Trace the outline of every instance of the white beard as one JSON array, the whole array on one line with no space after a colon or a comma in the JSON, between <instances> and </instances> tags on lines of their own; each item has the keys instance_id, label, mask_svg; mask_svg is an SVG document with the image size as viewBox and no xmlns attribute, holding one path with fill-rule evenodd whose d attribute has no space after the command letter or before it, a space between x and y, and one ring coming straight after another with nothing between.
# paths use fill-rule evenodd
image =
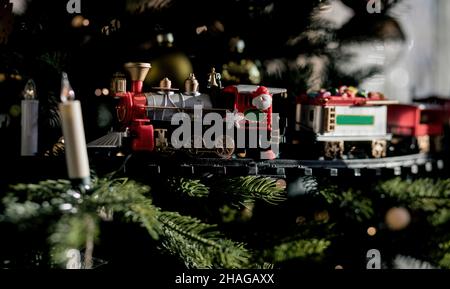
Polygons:
<instances>
[{"instance_id":1,"label":"white beard","mask_svg":"<svg viewBox=\"0 0 450 289\"><path fill-rule=\"evenodd\" d=\"M272 104L272 98L271 96L266 94L263 94L253 98L252 103L252 105L256 107L259 110L264 111L262 110L267 110Z\"/></svg>"}]
</instances>

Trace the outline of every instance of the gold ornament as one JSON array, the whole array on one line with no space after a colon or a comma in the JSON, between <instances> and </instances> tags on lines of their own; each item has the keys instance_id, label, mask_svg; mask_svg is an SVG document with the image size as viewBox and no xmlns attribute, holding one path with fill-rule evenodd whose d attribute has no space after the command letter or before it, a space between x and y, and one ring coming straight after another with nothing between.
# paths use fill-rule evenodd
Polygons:
<instances>
[{"instance_id":1,"label":"gold ornament","mask_svg":"<svg viewBox=\"0 0 450 289\"><path fill-rule=\"evenodd\" d=\"M191 73L187 79L185 81L185 93L191 95L195 95L199 94L199 83L193 73Z\"/></svg>"},{"instance_id":2,"label":"gold ornament","mask_svg":"<svg viewBox=\"0 0 450 289\"><path fill-rule=\"evenodd\" d=\"M183 87L186 78L193 70L192 65L189 59L184 54L180 53L169 53L171 54L164 55L152 61L152 70L148 74L145 80L145 85L152 87L158 85L158 81L163 78L166 77L170 78L174 83L174 87Z\"/></svg>"},{"instance_id":3,"label":"gold ornament","mask_svg":"<svg viewBox=\"0 0 450 289\"><path fill-rule=\"evenodd\" d=\"M410 214L408 210L402 207L395 207L388 210L385 216L385 222L388 228L393 231L397 231L401 230L405 228L410 224L411 218Z\"/></svg>"},{"instance_id":4,"label":"gold ornament","mask_svg":"<svg viewBox=\"0 0 450 289\"><path fill-rule=\"evenodd\" d=\"M242 60L238 62L231 61L227 64L224 64L222 70L223 80L232 83L244 83L259 84L261 81L261 73L256 63L251 60L247 59Z\"/></svg>"},{"instance_id":5,"label":"gold ornament","mask_svg":"<svg viewBox=\"0 0 450 289\"><path fill-rule=\"evenodd\" d=\"M148 74L145 80L145 84L151 87L157 86L160 79L167 77L171 79L174 87L183 87L185 79L193 72L193 67L188 57L182 52L177 50L174 46L174 37L172 33L165 33L157 36L156 39L158 47L153 51L149 51L151 56L157 55L155 59L152 59L152 69Z\"/></svg>"},{"instance_id":6,"label":"gold ornament","mask_svg":"<svg viewBox=\"0 0 450 289\"><path fill-rule=\"evenodd\" d=\"M328 211L324 210L325 211L319 211L314 213L314 219L318 222L327 222L329 219L329 215Z\"/></svg>"},{"instance_id":7,"label":"gold ornament","mask_svg":"<svg viewBox=\"0 0 450 289\"><path fill-rule=\"evenodd\" d=\"M214 67L211 69L211 73L208 74L208 82L207 86L208 88L215 87L221 88L221 74L216 72L216 71Z\"/></svg>"}]
</instances>

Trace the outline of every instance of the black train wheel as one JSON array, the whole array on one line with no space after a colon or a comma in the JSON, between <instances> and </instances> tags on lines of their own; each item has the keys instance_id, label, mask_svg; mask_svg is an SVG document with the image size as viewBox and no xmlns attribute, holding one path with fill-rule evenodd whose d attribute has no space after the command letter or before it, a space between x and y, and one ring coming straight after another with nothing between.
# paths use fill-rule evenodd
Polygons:
<instances>
[{"instance_id":1,"label":"black train wheel","mask_svg":"<svg viewBox=\"0 0 450 289\"><path fill-rule=\"evenodd\" d=\"M215 152L218 156L222 158L227 159L231 158L234 152L235 148L235 143L233 138L227 135L223 135L223 136L218 137L215 143Z\"/></svg>"}]
</instances>

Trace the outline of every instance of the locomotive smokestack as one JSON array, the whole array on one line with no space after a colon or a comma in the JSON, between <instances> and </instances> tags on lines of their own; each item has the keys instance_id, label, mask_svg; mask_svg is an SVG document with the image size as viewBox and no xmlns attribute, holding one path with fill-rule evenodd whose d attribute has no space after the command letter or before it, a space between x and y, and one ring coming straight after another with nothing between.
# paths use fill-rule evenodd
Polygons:
<instances>
[{"instance_id":1,"label":"locomotive smokestack","mask_svg":"<svg viewBox=\"0 0 450 289\"><path fill-rule=\"evenodd\" d=\"M139 63L129 62L131 63L126 63L124 66L130 75L132 82L132 92L137 93L143 92L142 91L143 81L144 81L151 67L151 63Z\"/></svg>"}]
</instances>

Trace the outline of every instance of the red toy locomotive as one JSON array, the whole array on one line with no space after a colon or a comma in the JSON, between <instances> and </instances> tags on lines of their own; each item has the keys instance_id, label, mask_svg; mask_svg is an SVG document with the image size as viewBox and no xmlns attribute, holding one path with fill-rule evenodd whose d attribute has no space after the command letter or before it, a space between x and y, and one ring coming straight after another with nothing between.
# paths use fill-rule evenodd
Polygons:
<instances>
[{"instance_id":1,"label":"red toy locomotive","mask_svg":"<svg viewBox=\"0 0 450 289\"><path fill-rule=\"evenodd\" d=\"M222 158L231 158L236 151L240 157L245 156L248 150L256 149L260 152L263 159L272 159L277 156L270 146L265 147L261 146L260 138L264 136L273 142L279 140L277 126L273 124L272 96L279 94L286 95L286 89L249 85L241 85L231 86L221 89L213 77L207 87L218 92L213 94L200 93L198 89L199 84L192 73L186 81L184 92L179 92L179 89L172 88L170 79L165 78L160 83L160 87L153 88L154 92L142 92L143 82L151 66L147 63L126 63L125 67L132 78L131 91L125 91L126 85L126 78L118 78L114 80L114 96L119 100L116 108L119 125L118 131L90 143L89 147L103 147L113 139L120 147L124 142L129 141L131 150L135 152L161 152L172 153L178 150L183 150L195 156L205 153L214 153ZM211 121L205 125L202 120L209 114L214 116L217 121L219 116L223 122L220 133L215 133L211 144L206 141L204 136L196 131L190 134L188 141L183 137L182 145L173 137L177 128L174 124L177 114L191 120L189 127L196 127L196 120L200 120L202 126L201 130L212 128ZM249 145L249 138L255 134L259 139L252 142L257 145ZM212 99L214 94L220 99ZM246 139L239 140L243 134Z\"/></svg>"}]
</instances>

